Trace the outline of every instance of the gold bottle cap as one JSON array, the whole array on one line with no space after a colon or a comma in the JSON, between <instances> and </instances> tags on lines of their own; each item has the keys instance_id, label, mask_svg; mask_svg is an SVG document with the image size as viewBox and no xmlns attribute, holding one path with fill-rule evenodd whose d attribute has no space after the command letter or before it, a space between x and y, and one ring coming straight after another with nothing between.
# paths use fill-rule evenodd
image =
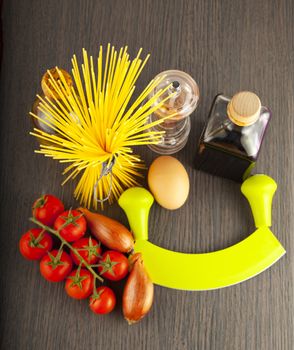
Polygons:
<instances>
[{"instance_id":1,"label":"gold bottle cap","mask_svg":"<svg viewBox=\"0 0 294 350\"><path fill-rule=\"evenodd\" d=\"M243 91L234 95L228 105L227 108L228 117L237 125L242 126L247 126L252 124L256 122L260 115L261 103L259 97L255 94L249 91Z\"/></svg>"},{"instance_id":2,"label":"gold bottle cap","mask_svg":"<svg viewBox=\"0 0 294 350\"><path fill-rule=\"evenodd\" d=\"M48 70L43 76L41 81L41 85L44 95L50 98L52 98L52 94L58 99L59 97L57 92L56 92L49 79L51 78L48 72ZM72 86L73 82L71 77L69 73L62 69L58 68L53 68L49 70L55 82L56 81L57 82L61 80L58 72L59 70L65 79L66 83L68 86Z\"/></svg>"}]
</instances>

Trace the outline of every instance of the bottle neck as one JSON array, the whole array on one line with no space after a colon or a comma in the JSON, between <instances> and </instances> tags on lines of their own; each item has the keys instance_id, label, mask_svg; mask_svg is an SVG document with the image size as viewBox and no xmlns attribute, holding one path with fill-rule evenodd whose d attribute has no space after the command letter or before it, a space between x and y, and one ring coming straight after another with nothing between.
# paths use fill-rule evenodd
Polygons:
<instances>
[{"instance_id":1,"label":"bottle neck","mask_svg":"<svg viewBox=\"0 0 294 350\"><path fill-rule=\"evenodd\" d=\"M233 111L232 105L232 101L230 101L227 107L227 113L228 117L235 125L239 126L244 127L252 125L256 122L257 122L260 116L260 110L256 113L253 115L244 117L244 116L237 114Z\"/></svg>"},{"instance_id":2,"label":"bottle neck","mask_svg":"<svg viewBox=\"0 0 294 350\"><path fill-rule=\"evenodd\" d=\"M227 112L228 116L232 121L234 123L239 126L248 126L253 124L260 118L261 103L259 98L256 94L249 91L241 91L233 96L227 106Z\"/></svg>"}]
</instances>

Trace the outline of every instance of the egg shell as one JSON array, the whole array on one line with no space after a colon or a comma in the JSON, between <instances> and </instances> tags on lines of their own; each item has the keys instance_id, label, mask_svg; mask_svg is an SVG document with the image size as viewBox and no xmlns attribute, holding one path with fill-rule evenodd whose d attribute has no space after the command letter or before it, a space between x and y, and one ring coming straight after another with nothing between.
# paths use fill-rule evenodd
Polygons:
<instances>
[{"instance_id":1,"label":"egg shell","mask_svg":"<svg viewBox=\"0 0 294 350\"><path fill-rule=\"evenodd\" d=\"M170 210L178 209L184 204L187 199L189 192L189 178L185 168L176 158L169 156L160 156L154 160L149 168L148 175L148 185L156 201L163 207Z\"/></svg>"}]
</instances>

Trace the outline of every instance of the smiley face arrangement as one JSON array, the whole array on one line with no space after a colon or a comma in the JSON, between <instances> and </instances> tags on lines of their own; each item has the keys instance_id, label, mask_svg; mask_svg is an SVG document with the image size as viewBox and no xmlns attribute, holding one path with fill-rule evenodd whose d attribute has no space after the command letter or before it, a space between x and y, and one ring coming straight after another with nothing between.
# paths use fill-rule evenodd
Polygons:
<instances>
[{"instance_id":1,"label":"smiley face arrangement","mask_svg":"<svg viewBox=\"0 0 294 350\"><path fill-rule=\"evenodd\" d=\"M151 310L154 293L154 283L165 287L184 290L209 290L233 285L251 278L269 267L285 254L285 250L271 231L271 202L277 186L274 180L265 175L254 175L244 181L240 189L249 202L253 214L256 230L244 240L223 250L200 254L188 254L167 250L148 241L148 215L154 200L165 209L175 210L183 206L188 197L190 186L188 173L181 162L170 155L185 147L191 127L190 115L197 107L200 95L197 83L187 73L176 70L169 70L161 73L152 80L129 107L129 102L135 90L135 84L149 56L141 60L141 48L134 59L130 59L126 46L118 51L108 43L106 51L100 46L96 70L93 59L83 49L82 75L75 55L72 60L72 76L58 67L46 71L41 82L43 96L37 95L31 112L34 128L31 133L40 141L40 153L69 165L63 172L67 176L64 183L71 179L79 178L74 195L84 207L66 210L62 202L51 194L44 195L34 203L31 222L35 225L21 237L19 244L20 253L27 259L39 261L40 273L48 282L63 282L65 291L70 298L87 300L90 310L99 315L111 312L116 306L116 295L104 282L125 280L122 295L122 312L129 325L139 321ZM249 174L256 161L271 114L267 107L262 106L258 96L248 91L242 91L231 97L217 95L212 105L207 124L199 141L195 165L197 169L242 182ZM148 171L148 185L151 192L138 186L137 178L144 167L139 156L133 155L133 146L148 145L150 149L162 155L154 160ZM88 210L91 206L95 209L104 207L104 201L111 203L119 198L119 204L127 215L131 231L116 220ZM218 174L216 170L217 163L221 165Z\"/></svg>"}]
</instances>

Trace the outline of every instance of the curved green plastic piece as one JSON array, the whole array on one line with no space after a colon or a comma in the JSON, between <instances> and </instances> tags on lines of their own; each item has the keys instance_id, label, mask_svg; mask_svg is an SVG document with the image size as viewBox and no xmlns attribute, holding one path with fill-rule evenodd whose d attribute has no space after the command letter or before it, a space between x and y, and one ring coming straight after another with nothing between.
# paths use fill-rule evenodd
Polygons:
<instances>
[{"instance_id":1,"label":"curved green plastic piece","mask_svg":"<svg viewBox=\"0 0 294 350\"><path fill-rule=\"evenodd\" d=\"M119 199L119 204L125 211L136 240L134 250L141 253L148 273L153 282L159 285L171 288L189 290L206 290L224 287L244 281L256 275L272 265L285 254L285 250L268 227L260 223L269 223L270 205L275 190L274 181L266 175L255 175L245 181L242 186L242 191L249 201L253 212L256 225L260 225L257 230L244 240L228 248L210 253L196 254L189 254L171 251L157 246L148 241L148 216L150 208L153 202L153 198L149 191L143 188L132 188L125 191ZM262 214L258 213L260 209Z\"/></svg>"},{"instance_id":2,"label":"curved green plastic piece","mask_svg":"<svg viewBox=\"0 0 294 350\"><path fill-rule=\"evenodd\" d=\"M170 251L157 246L146 240L138 240L135 244L135 252L141 252L144 263L150 277L153 283L166 287L185 290L205 290L221 288L236 284L246 280L258 274L266 269L276 262L286 252L269 228L263 227L258 229L248 237L242 241L232 246L225 249L209 253L195 254L188 254Z\"/></svg>"},{"instance_id":3,"label":"curved green plastic piece","mask_svg":"<svg viewBox=\"0 0 294 350\"><path fill-rule=\"evenodd\" d=\"M253 214L255 225L258 228L264 226L271 227L271 215L272 201L274 193L276 192L277 186L276 182L270 177L266 175L261 174L257 174L248 178L248 179L244 181L241 187L241 191L248 200Z\"/></svg>"}]
</instances>

